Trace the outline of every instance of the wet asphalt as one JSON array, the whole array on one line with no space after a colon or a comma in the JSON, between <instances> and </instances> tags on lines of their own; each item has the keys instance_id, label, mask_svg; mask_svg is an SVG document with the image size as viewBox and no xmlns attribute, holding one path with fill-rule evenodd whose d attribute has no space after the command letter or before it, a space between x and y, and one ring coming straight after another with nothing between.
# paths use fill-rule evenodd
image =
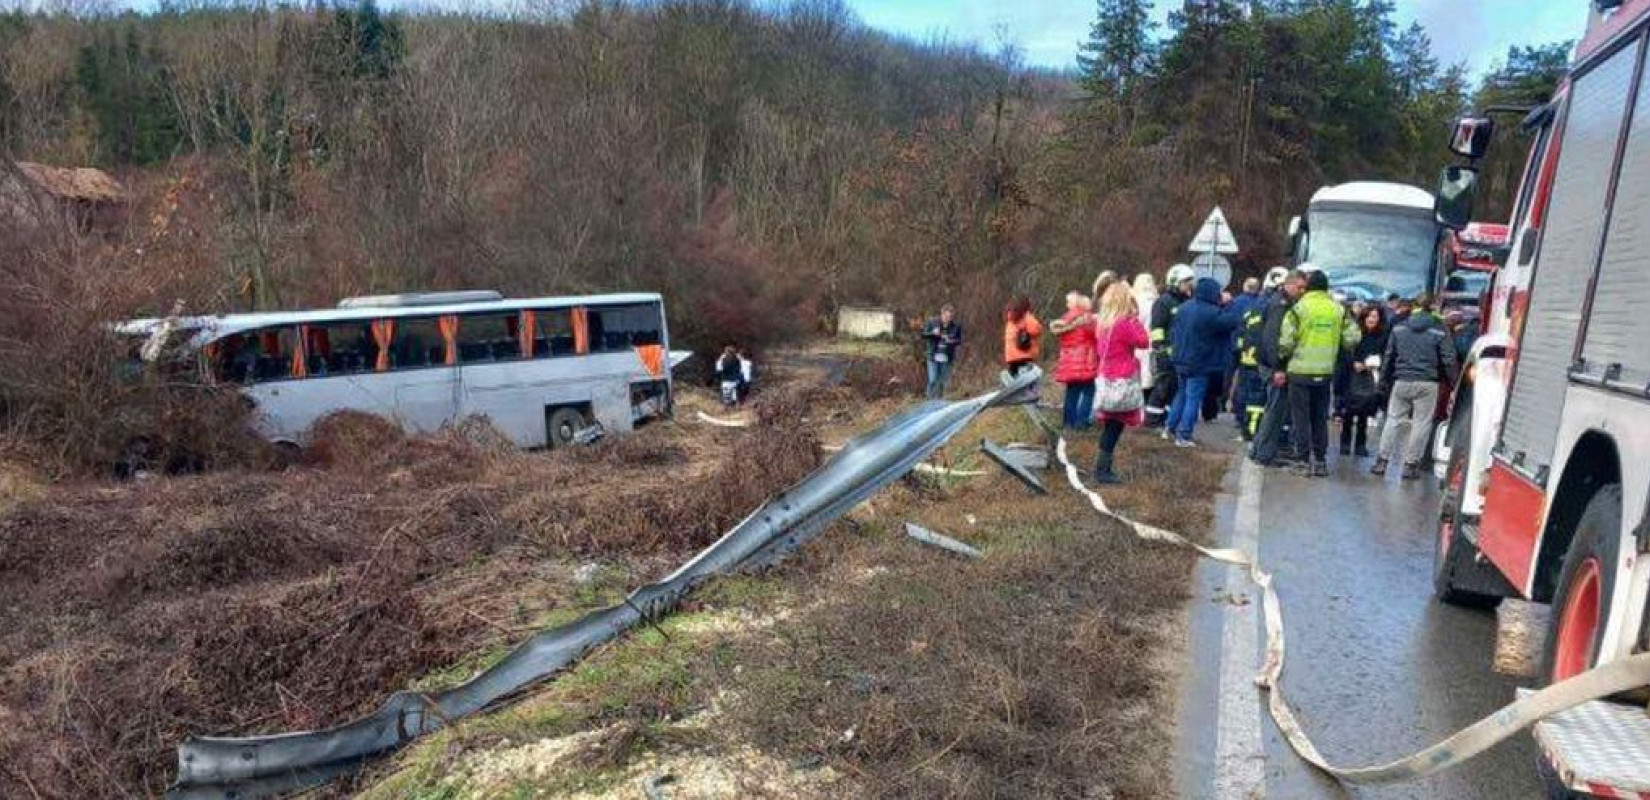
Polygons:
<instances>
[{"instance_id":1,"label":"wet asphalt","mask_svg":"<svg viewBox=\"0 0 1650 800\"><path fill-rule=\"evenodd\" d=\"M1258 545L1261 563L1274 574L1286 625L1287 663L1282 685L1305 729L1329 762L1343 766L1367 766L1401 758L1433 744L1511 701L1516 683L1490 671L1496 627L1493 612L1457 609L1434 602L1430 591L1437 494L1433 479L1407 482L1369 475L1368 462L1331 455L1331 478L1311 480L1234 463L1216 510L1216 542ZM1344 787L1296 758L1264 711L1264 699L1250 680L1263 650L1258 594L1234 569L1205 561L1197 569L1188 624L1189 656L1181 686L1180 741L1175 780L1179 797L1225 800L1352 798L1359 800L1496 800L1544 797L1535 770L1536 749L1527 732L1452 770L1412 783L1375 787ZM1199 438L1230 440L1231 427L1210 427ZM1244 526L1244 488L1259 499L1247 504L1248 526Z\"/></svg>"}]
</instances>

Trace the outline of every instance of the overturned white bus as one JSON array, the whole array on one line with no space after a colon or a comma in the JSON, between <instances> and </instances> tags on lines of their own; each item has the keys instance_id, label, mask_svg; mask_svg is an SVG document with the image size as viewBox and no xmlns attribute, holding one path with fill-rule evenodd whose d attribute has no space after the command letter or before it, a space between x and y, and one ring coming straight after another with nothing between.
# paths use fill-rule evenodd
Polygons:
<instances>
[{"instance_id":1,"label":"overturned white bus","mask_svg":"<svg viewBox=\"0 0 1650 800\"><path fill-rule=\"evenodd\" d=\"M507 299L495 292L446 292L352 298L331 309L129 321L117 327L119 334L177 345L197 357L206 380L236 385L255 404L255 425L259 433L274 442L303 444L314 422L337 411L357 411L389 417L411 432L428 432L456 419L482 415L520 447L566 446L593 424L614 432L630 431L639 420L668 414L672 397L671 368L686 354L671 354L662 298L658 293ZM152 356L168 344L152 341L143 350Z\"/></svg>"}]
</instances>

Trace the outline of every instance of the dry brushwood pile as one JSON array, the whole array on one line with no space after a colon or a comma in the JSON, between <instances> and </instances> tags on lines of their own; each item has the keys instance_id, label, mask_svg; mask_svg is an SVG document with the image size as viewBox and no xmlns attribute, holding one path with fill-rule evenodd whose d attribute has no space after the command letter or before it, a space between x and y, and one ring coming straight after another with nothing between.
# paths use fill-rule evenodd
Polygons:
<instances>
[{"instance_id":1,"label":"dry brushwood pile","mask_svg":"<svg viewBox=\"0 0 1650 800\"><path fill-rule=\"evenodd\" d=\"M481 651L515 642L567 609L611 600L628 585L657 576L706 544L767 497L813 470L819 460L816 440L796 423L808 398L778 391L759 408L760 427L732 432L664 423L587 448L551 453L516 452L485 424L465 424L430 437L408 438L388 422L348 415L325 422L307 463L284 470L240 468L122 483L84 479L51 486L0 515L0 797L158 796L173 776L173 746L187 734L238 734L324 727L368 711L390 694ZM590 564L610 578L591 596Z\"/></svg>"}]
</instances>

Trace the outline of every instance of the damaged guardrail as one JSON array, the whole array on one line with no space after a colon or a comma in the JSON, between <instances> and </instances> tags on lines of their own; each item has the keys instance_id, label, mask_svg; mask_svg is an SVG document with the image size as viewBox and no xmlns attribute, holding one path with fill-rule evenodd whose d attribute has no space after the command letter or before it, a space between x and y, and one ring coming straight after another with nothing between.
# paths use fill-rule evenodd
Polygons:
<instances>
[{"instance_id":1,"label":"damaged guardrail","mask_svg":"<svg viewBox=\"0 0 1650 800\"><path fill-rule=\"evenodd\" d=\"M181 800L264 797L313 786L354 770L366 759L398 749L413 740L523 690L568 667L589 650L615 638L645 620L675 608L694 585L744 567L769 565L784 557L867 497L914 469L988 408L1024 402L1042 374L1032 369L1012 379L996 392L956 403L927 402L896 415L875 430L853 440L801 483L773 498L669 576L636 590L620 604L593 612L576 621L537 633L510 652L502 661L460 685L437 693L397 692L372 714L330 729L246 737L191 737L178 747L178 777L167 796Z\"/></svg>"}]
</instances>

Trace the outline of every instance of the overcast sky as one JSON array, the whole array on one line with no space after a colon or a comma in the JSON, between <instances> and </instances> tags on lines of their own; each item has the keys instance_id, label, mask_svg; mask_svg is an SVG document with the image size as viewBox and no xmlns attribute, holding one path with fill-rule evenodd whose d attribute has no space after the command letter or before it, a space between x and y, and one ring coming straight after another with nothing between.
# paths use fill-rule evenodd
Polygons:
<instances>
[{"instance_id":1,"label":"overcast sky","mask_svg":"<svg viewBox=\"0 0 1650 800\"><path fill-rule=\"evenodd\" d=\"M847 0L869 25L923 39L938 37L977 42L994 48L1001 31L1022 50L1031 63L1055 68L1073 66L1078 42L1085 37L1097 5L1091 0ZM1579 38L1586 23L1587 6L1585 0L1395 0L1400 26L1417 20L1429 31L1441 63L1466 62L1476 77L1505 55L1509 46L1546 43ZM1157 18L1163 19L1179 0L1156 0Z\"/></svg>"}]
</instances>

